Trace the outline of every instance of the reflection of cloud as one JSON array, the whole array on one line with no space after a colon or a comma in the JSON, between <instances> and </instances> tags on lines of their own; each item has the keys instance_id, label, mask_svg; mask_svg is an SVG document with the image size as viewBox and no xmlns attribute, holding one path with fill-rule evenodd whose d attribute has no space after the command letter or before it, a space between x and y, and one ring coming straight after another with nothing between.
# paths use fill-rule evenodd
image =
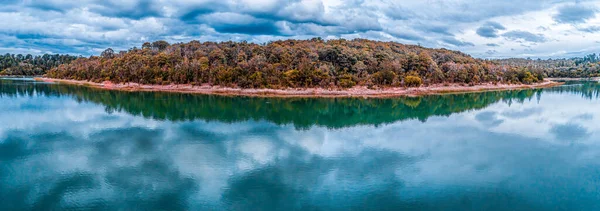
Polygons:
<instances>
[{"instance_id":1,"label":"reflection of cloud","mask_svg":"<svg viewBox=\"0 0 600 211\"><path fill-rule=\"evenodd\" d=\"M593 120L594 117L593 114L589 113L585 113L585 114L578 115L573 118L575 120Z\"/></svg>"},{"instance_id":2,"label":"reflection of cloud","mask_svg":"<svg viewBox=\"0 0 600 211\"><path fill-rule=\"evenodd\" d=\"M534 101L498 102L482 109L428 118L428 121L408 120L379 125L362 125L331 129L326 126L315 126L299 130L292 124L279 124L263 120L236 121L232 124L221 121L157 121L117 111L111 114L106 113L103 106L90 103L78 103L70 97L0 98L0 121L7 122L18 116L27 120L15 120L16 124L0 126L0 198L14 202L10 210L40 206L63 209L73 206L99 207L109 209L144 209L185 210L242 209L248 207L279 209L367 209L375 206L393 209L441 209L462 210L466 207L486 210L481 201L517 208L524 206L535 208L553 207L566 201L540 201L539 197L552 198L572 194L586 188L600 177L600 173L580 168L564 158L595 158L599 153L594 132L597 102L574 95L560 95L544 93L544 98L539 103ZM556 140L575 140L579 147L566 147ZM563 199L574 205L581 200L580 196ZM586 119L582 122L564 123L575 119ZM31 109L20 109L22 105L31 105ZM565 189L555 190L557 182ZM567 172L580 172L577 177ZM573 105L578 105L580 109L569 109Z\"/></svg>"},{"instance_id":3,"label":"reflection of cloud","mask_svg":"<svg viewBox=\"0 0 600 211\"><path fill-rule=\"evenodd\" d=\"M276 155L274 152L274 147L271 142L264 140L250 139L246 139L238 145L238 150L243 154L248 156L251 162L255 162L262 165L272 162L272 160Z\"/></svg>"},{"instance_id":4,"label":"reflection of cloud","mask_svg":"<svg viewBox=\"0 0 600 211\"><path fill-rule=\"evenodd\" d=\"M570 123L565 124L557 125L556 125L551 128L550 132L554 134L555 135L557 139L568 142L573 141L579 140L589 135L588 131L583 126Z\"/></svg>"},{"instance_id":5,"label":"reflection of cloud","mask_svg":"<svg viewBox=\"0 0 600 211\"><path fill-rule=\"evenodd\" d=\"M491 126L491 127L500 125L500 124L504 122L503 120L499 119L498 120L497 114L496 112L488 111L484 112L482 112L476 115L475 117L478 121L487 126Z\"/></svg>"},{"instance_id":6,"label":"reflection of cloud","mask_svg":"<svg viewBox=\"0 0 600 211\"><path fill-rule=\"evenodd\" d=\"M542 112L542 109L537 107L531 107L533 108L528 108L521 110L509 110L502 113L503 116L515 119L519 119L526 118L530 116L538 114Z\"/></svg>"}]
</instances>

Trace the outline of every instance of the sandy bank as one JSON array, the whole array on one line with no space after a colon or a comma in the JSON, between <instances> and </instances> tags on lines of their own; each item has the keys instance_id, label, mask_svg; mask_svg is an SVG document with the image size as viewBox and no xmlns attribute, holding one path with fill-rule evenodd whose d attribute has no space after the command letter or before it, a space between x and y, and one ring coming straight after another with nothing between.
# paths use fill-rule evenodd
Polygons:
<instances>
[{"instance_id":1,"label":"sandy bank","mask_svg":"<svg viewBox=\"0 0 600 211\"><path fill-rule=\"evenodd\" d=\"M600 81L600 77L593 77L589 78L547 78L547 80L554 81Z\"/></svg>"},{"instance_id":2,"label":"sandy bank","mask_svg":"<svg viewBox=\"0 0 600 211\"><path fill-rule=\"evenodd\" d=\"M115 84L110 82L96 83L95 82L71 80L44 78L36 78L36 80L50 82L81 85L110 90L135 91L153 91L202 94L229 95L227 96L258 96L281 97L377 97L416 96L455 93L478 92L486 91L528 89L551 87L561 85L562 83L551 81L545 81L541 83L531 85L485 84L470 86L462 86L457 84L453 84L446 86L440 84L431 86L415 88L406 88L396 87L381 89L369 89L363 86L358 86L348 89L325 89L321 88L285 89L248 89L224 87L207 85L198 86L186 85L146 85L134 83Z\"/></svg>"}]
</instances>

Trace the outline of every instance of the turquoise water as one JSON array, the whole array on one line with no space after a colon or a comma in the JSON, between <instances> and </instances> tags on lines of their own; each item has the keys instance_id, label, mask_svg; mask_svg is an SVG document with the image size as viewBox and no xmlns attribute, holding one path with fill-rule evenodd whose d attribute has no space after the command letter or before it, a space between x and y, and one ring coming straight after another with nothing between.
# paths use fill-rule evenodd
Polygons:
<instances>
[{"instance_id":1,"label":"turquoise water","mask_svg":"<svg viewBox=\"0 0 600 211\"><path fill-rule=\"evenodd\" d=\"M35 82L31 80L0 79L0 173L0 210L358 210L600 210L600 133L600 85L596 83L572 83L551 89L495 92L391 99L293 99L226 97L179 94L104 91L83 87Z\"/></svg>"}]
</instances>

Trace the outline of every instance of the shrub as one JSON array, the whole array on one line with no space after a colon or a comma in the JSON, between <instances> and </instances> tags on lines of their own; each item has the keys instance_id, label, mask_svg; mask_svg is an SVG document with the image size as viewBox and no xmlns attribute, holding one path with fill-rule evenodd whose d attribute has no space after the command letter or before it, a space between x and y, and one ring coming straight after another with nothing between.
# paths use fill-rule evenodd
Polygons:
<instances>
[{"instance_id":1,"label":"shrub","mask_svg":"<svg viewBox=\"0 0 600 211\"><path fill-rule=\"evenodd\" d=\"M298 70L294 69L293 70L289 70L284 73L284 77L286 81L288 86L293 87L298 87L300 83L300 73Z\"/></svg>"},{"instance_id":2,"label":"shrub","mask_svg":"<svg viewBox=\"0 0 600 211\"><path fill-rule=\"evenodd\" d=\"M534 77L531 73L532 72L527 71L525 73L524 71L524 76L521 80L522 83L527 84L531 84L537 81L537 78Z\"/></svg>"},{"instance_id":3,"label":"shrub","mask_svg":"<svg viewBox=\"0 0 600 211\"><path fill-rule=\"evenodd\" d=\"M339 78L338 86L342 87L343 88L351 88L355 86L356 84L356 83L352 75L348 74L345 74Z\"/></svg>"},{"instance_id":4,"label":"shrub","mask_svg":"<svg viewBox=\"0 0 600 211\"><path fill-rule=\"evenodd\" d=\"M372 79L375 84L382 85L391 85L396 77L396 74L393 72L389 70L385 70L373 74L372 77Z\"/></svg>"},{"instance_id":5,"label":"shrub","mask_svg":"<svg viewBox=\"0 0 600 211\"><path fill-rule=\"evenodd\" d=\"M217 84L225 86L231 84L233 81L234 75L232 69L220 68L217 73Z\"/></svg>"},{"instance_id":6,"label":"shrub","mask_svg":"<svg viewBox=\"0 0 600 211\"><path fill-rule=\"evenodd\" d=\"M407 76L404 78L404 82L405 86L410 87L418 87L422 85L422 79L417 76Z\"/></svg>"},{"instance_id":7,"label":"shrub","mask_svg":"<svg viewBox=\"0 0 600 211\"><path fill-rule=\"evenodd\" d=\"M356 84L357 83L352 80L348 79L341 79L339 82L339 86L343 88L351 88L355 86Z\"/></svg>"},{"instance_id":8,"label":"shrub","mask_svg":"<svg viewBox=\"0 0 600 211\"><path fill-rule=\"evenodd\" d=\"M250 76L249 78L252 84L253 88L261 88L265 87L266 83L265 79L264 78L262 73L260 72L256 72L251 75Z\"/></svg>"}]
</instances>

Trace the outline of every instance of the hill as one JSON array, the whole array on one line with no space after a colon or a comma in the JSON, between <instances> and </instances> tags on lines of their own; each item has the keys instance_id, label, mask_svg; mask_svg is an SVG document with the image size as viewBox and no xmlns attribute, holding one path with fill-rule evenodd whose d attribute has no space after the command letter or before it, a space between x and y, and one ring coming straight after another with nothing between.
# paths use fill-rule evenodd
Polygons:
<instances>
[{"instance_id":1,"label":"hill","mask_svg":"<svg viewBox=\"0 0 600 211\"><path fill-rule=\"evenodd\" d=\"M117 53L109 48L99 56L78 59L68 64L63 64L48 71L47 77L60 79L85 80L96 82L110 81L114 83L164 84L189 84L196 85L205 84L245 88L307 88L314 87L329 88L333 87L348 88L358 85L373 87L403 86L410 87L447 83L470 84L495 83L518 84L530 84L543 80L543 73L532 71L526 67L517 67L475 58L461 52L444 49L431 49L413 45L408 45L392 42L383 42L360 39L350 40L339 39L325 41L319 38L308 40L287 40L271 42L263 45L245 42L193 42L170 44L164 41L146 43L141 47Z\"/></svg>"},{"instance_id":2,"label":"hill","mask_svg":"<svg viewBox=\"0 0 600 211\"><path fill-rule=\"evenodd\" d=\"M577 78L600 77L600 55L594 54L590 54L581 58L559 59L549 59L545 60L539 59L508 59L496 60L499 64L524 68L540 72L544 72L545 75L552 78Z\"/></svg>"}]
</instances>

